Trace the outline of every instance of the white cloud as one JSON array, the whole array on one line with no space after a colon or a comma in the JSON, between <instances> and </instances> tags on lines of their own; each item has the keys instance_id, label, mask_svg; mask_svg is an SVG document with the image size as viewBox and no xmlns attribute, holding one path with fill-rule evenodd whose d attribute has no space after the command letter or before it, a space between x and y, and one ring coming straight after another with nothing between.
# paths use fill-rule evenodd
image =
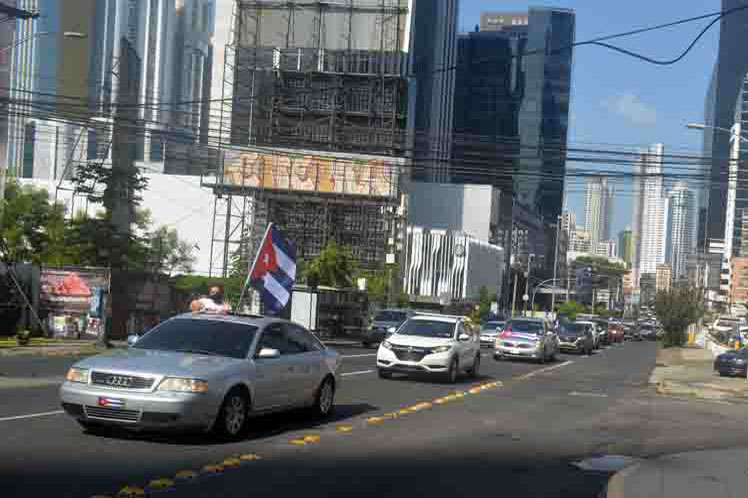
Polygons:
<instances>
[{"instance_id":1,"label":"white cloud","mask_svg":"<svg viewBox=\"0 0 748 498\"><path fill-rule=\"evenodd\" d=\"M657 115L656 110L652 107L642 102L638 96L631 93L624 93L605 99L602 103L603 107L636 125L652 126L656 123Z\"/></svg>"}]
</instances>

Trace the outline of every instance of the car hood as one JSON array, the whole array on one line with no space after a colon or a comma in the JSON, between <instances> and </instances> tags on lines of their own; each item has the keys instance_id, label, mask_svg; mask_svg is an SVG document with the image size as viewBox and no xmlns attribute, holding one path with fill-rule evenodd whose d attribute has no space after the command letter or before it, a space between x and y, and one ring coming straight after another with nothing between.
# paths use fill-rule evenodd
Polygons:
<instances>
[{"instance_id":1,"label":"car hood","mask_svg":"<svg viewBox=\"0 0 748 498\"><path fill-rule=\"evenodd\" d=\"M408 346L428 348L443 346L451 343L454 340L447 338L437 338L409 335L400 335L396 334L391 336L388 340L393 346Z\"/></svg>"},{"instance_id":2,"label":"car hood","mask_svg":"<svg viewBox=\"0 0 748 498\"><path fill-rule=\"evenodd\" d=\"M519 332L510 332L512 333L502 334L501 338L505 340L509 340L513 342L528 342L535 343L539 339L538 335Z\"/></svg>"},{"instance_id":3,"label":"car hood","mask_svg":"<svg viewBox=\"0 0 748 498\"><path fill-rule=\"evenodd\" d=\"M727 352L721 354L717 357L720 361L731 360L729 361L733 360L741 358L743 357L733 352Z\"/></svg>"},{"instance_id":4,"label":"car hood","mask_svg":"<svg viewBox=\"0 0 748 498\"><path fill-rule=\"evenodd\" d=\"M234 358L158 350L131 348L115 350L87 358L77 363L76 366L93 370L116 371L147 374L189 377L207 377L218 374L225 369L248 361Z\"/></svg>"}]
</instances>

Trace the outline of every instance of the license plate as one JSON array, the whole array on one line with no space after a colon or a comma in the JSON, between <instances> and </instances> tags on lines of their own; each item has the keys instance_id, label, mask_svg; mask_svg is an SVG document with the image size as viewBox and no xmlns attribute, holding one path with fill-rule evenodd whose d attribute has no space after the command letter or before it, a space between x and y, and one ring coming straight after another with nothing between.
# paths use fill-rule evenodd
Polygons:
<instances>
[{"instance_id":1,"label":"license plate","mask_svg":"<svg viewBox=\"0 0 748 498\"><path fill-rule=\"evenodd\" d=\"M98 402L98 406L108 408L125 408L125 400L116 398L104 397L99 397Z\"/></svg>"}]
</instances>

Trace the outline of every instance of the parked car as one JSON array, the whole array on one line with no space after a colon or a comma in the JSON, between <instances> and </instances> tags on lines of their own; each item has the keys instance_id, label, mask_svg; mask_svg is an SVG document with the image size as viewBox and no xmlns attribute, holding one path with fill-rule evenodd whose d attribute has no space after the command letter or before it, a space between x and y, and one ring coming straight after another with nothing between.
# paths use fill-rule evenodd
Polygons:
<instances>
[{"instance_id":1,"label":"parked car","mask_svg":"<svg viewBox=\"0 0 748 498\"><path fill-rule=\"evenodd\" d=\"M516 318L508 321L496 340L495 345L494 359L499 360L506 358L519 358L534 359L542 363L548 360L554 360L559 351L559 339L547 320L540 318Z\"/></svg>"},{"instance_id":2,"label":"parked car","mask_svg":"<svg viewBox=\"0 0 748 498\"><path fill-rule=\"evenodd\" d=\"M578 320L574 323L582 324L589 327L593 335L593 349L599 349L602 345L602 341L601 332L597 325L594 321L589 320Z\"/></svg>"},{"instance_id":3,"label":"parked car","mask_svg":"<svg viewBox=\"0 0 748 498\"><path fill-rule=\"evenodd\" d=\"M411 374L416 373L441 375L447 382L454 383L461 372L466 372L472 377L478 377L481 358L479 337L476 329L463 317L440 315L417 315L408 319L399 329L380 344L377 354L377 367L380 378L390 378L393 373Z\"/></svg>"},{"instance_id":4,"label":"parked car","mask_svg":"<svg viewBox=\"0 0 748 498\"><path fill-rule=\"evenodd\" d=\"M652 327L648 325L644 325L639 327L639 333L642 340L649 340L653 341L657 339L656 330Z\"/></svg>"},{"instance_id":5,"label":"parked car","mask_svg":"<svg viewBox=\"0 0 748 498\"><path fill-rule=\"evenodd\" d=\"M374 317L372 323L364 334L362 343L364 347L369 347L373 344L380 343L388 336L393 333L409 318L415 315L414 310L396 309L385 309L378 312Z\"/></svg>"},{"instance_id":6,"label":"parked car","mask_svg":"<svg viewBox=\"0 0 748 498\"><path fill-rule=\"evenodd\" d=\"M560 326L558 333L560 351L565 352L575 352L583 354L591 355L594 347L594 341L592 333L589 327L583 324L569 322Z\"/></svg>"},{"instance_id":7,"label":"parked car","mask_svg":"<svg viewBox=\"0 0 748 498\"><path fill-rule=\"evenodd\" d=\"M733 376L748 377L748 348L744 347L738 350L728 351L717 356L714 361L714 370L721 376Z\"/></svg>"},{"instance_id":8,"label":"parked car","mask_svg":"<svg viewBox=\"0 0 748 498\"><path fill-rule=\"evenodd\" d=\"M600 345L609 345L613 342L609 333L609 325L607 321L601 319L597 319L593 320L598 330L599 335L599 339Z\"/></svg>"},{"instance_id":9,"label":"parked car","mask_svg":"<svg viewBox=\"0 0 748 498\"><path fill-rule=\"evenodd\" d=\"M210 431L229 439L241 438L247 428L249 418L256 415L307 406L320 416L328 415L333 408L335 391L338 387L341 358L335 351L328 349L309 332L299 325L285 320L257 316L211 315L189 313L169 319L146 333L130 349L114 350L81 360L70 368L59 392L63 409L86 429L107 426L116 426L140 429L170 429Z\"/></svg>"},{"instance_id":10,"label":"parked car","mask_svg":"<svg viewBox=\"0 0 748 498\"><path fill-rule=\"evenodd\" d=\"M506 323L505 321L499 321L494 320L485 322L481 325L480 342L481 347L493 348L495 343L496 339Z\"/></svg>"}]
</instances>

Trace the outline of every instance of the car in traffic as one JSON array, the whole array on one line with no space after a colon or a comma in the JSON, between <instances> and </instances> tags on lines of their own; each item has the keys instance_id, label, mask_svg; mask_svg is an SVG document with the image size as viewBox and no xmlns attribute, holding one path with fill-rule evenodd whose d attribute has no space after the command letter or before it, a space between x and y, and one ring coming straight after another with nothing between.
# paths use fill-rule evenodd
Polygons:
<instances>
[{"instance_id":1,"label":"car in traffic","mask_svg":"<svg viewBox=\"0 0 748 498\"><path fill-rule=\"evenodd\" d=\"M461 372L467 372L472 378L479 375L481 356L478 331L465 317L441 315L423 315L419 314L408 319L400 328L381 343L377 353L376 364L380 378L390 378L393 373L416 374L433 374L441 376L449 383L455 382Z\"/></svg>"},{"instance_id":2,"label":"car in traffic","mask_svg":"<svg viewBox=\"0 0 748 498\"><path fill-rule=\"evenodd\" d=\"M612 339L609 328L609 323L605 320L599 319L595 319L594 322L599 332L599 339L600 345L607 346L612 343Z\"/></svg>"},{"instance_id":3,"label":"car in traffic","mask_svg":"<svg viewBox=\"0 0 748 498\"><path fill-rule=\"evenodd\" d=\"M560 325L558 332L559 345L561 352L572 352L589 355L593 353L594 346L594 341L592 333L589 327L582 324L571 322L567 322Z\"/></svg>"},{"instance_id":4,"label":"car in traffic","mask_svg":"<svg viewBox=\"0 0 748 498\"><path fill-rule=\"evenodd\" d=\"M559 342L556 334L548 321L542 318L513 318L506 323L504 328L497 338L495 343L494 359L498 361L507 358L517 358L532 359L541 363L554 360L559 352Z\"/></svg>"},{"instance_id":5,"label":"car in traffic","mask_svg":"<svg viewBox=\"0 0 748 498\"><path fill-rule=\"evenodd\" d=\"M744 347L740 349L726 352L719 355L715 358L713 366L715 371L721 376L738 376L748 378L748 348Z\"/></svg>"},{"instance_id":6,"label":"car in traffic","mask_svg":"<svg viewBox=\"0 0 748 498\"><path fill-rule=\"evenodd\" d=\"M484 322L481 326L480 337L480 347L493 348L497 337L502 330L506 322L502 320L492 320Z\"/></svg>"},{"instance_id":7,"label":"car in traffic","mask_svg":"<svg viewBox=\"0 0 748 498\"><path fill-rule=\"evenodd\" d=\"M388 336L393 333L409 318L415 315L414 310L400 309L384 309L376 313L369 328L365 331L363 335L362 345L367 348L374 344L380 343Z\"/></svg>"},{"instance_id":8,"label":"car in traffic","mask_svg":"<svg viewBox=\"0 0 748 498\"><path fill-rule=\"evenodd\" d=\"M341 358L334 350L328 349L312 334L299 325L285 320L266 317L188 313L169 319L149 331L127 349L119 349L83 359L70 368L59 391L62 409L86 429L115 426L139 429L211 431L227 439L240 439L249 426L249 419L257 415L307 406L319 416L328 415L333 409L335 392L340 382L339 372Z\"/></svg>"},{"instance_id":9,"label":"car in traffic","mask_svg":"<svg viewBox=\"0 0 748 498\"><path fill-rule=\"evenodd\" d=\"M591 320L577 320L575 323L581 324L587 326L590 330L593 336L593 349L599 349L602 345L602 340L601 331L595 322Z\"/></svg>"},{"instance_id":10,"label":"car in traffic","mask_svg":"<svg viewBox=\"0 0 748 498\"><path fill-rule=\"evenodd\" d=\"M657 334L655 328L649 325L641 325L639 328L639 334L642 340L649 340L653 341L657 339Z\"/></svg>"}]
</instances>

